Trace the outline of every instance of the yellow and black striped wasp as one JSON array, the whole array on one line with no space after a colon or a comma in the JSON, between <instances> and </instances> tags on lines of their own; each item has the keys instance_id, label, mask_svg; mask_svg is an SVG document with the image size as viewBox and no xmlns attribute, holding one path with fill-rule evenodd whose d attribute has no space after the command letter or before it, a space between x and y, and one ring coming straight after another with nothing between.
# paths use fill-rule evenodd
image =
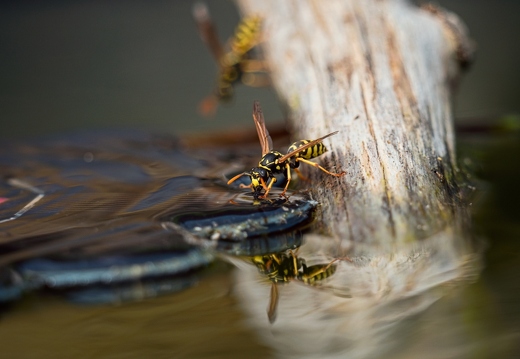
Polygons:
<instances>
[{"instance_id":1,"label":"yellow and black striped wasp","mask_svg":"<svg viewBox=\"0 0 520 359\"><path fill-rule=\"evenodd\" d=\"M259 103L255 100L253 108L253 117L261 145L262 149L262 157L257 167L253 167L250 171L243 172L235 176L228 181L228 185L232 183L242 176L249 176L251 180L251 184L247 186L241 184L241 187L251 188L255 199L262 199L267 197L273 185L276 181L275 174L284 174L287 181L281 196L285 196L287 190L291 179L291 169L295 170L300 178L304 178L298 169L300 163L304 163L315 167L330 175L338 177L344 176L345 172L337 173L333 173L327 170L318 164L310 161L326 152L327 148L323 145L322 141L329 136L335 135L338 131L329 134L314 140L300 140L290 145L286 155L272 149L272 140L265 125L264 117ZM262 196L262 190L266 191Z\"/></svg>"},{"instance_id":2,"label":"yellow and black striped wasp","mask_svg":"<svg viewBox=\"0 0 520 359\"><path fill-rule=\"evenodd\" d=\"M336 271L336 267L333 263L339 259L334 260L328 264L322 264L307 266L305 260L295 255L293 251L289 251L280 253L254 256L250 259L258 269L261 274L266 276L271 282L271 286L270 301L267 312L269 320L272 324L275 320L278 303L278 283L287 283L294 279L311 286L315 286L320 282L333 275Z\"/></svg>"},{"instance_id":3,"label":"yellow and black striped wasp","mask_svg":"<svg viewBox=\"0 0 520 359\"><path fill-rule=\"evenodd\" d=\"M214 93L203 100L200 106L200 111L205 115L209 115L215 112L218 101L224 102L228 101L232 98L234 90L234 85L240 82L244 83L250 86L263 86L267 84L266 78L253 75L266 69L262 61L251 58L251 50L260 42L261 32L262 18L257 15L243 18L237 27L234 34L228 42L229 50L226 52L218 37L216 29L209 15L209 11L204 3L197 3L194 8L193 12L199 31L201 37L206 44L218 64L219 70L217 78L217 85Z\"/></svg>"}]
</instances>

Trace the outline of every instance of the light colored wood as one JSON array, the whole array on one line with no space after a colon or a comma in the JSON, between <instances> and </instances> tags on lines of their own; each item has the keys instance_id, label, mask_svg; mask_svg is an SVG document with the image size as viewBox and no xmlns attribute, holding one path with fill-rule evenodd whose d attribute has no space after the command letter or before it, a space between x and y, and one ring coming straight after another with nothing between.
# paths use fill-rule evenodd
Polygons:
<instances>
[{"instance_id":1,"label":"light colored wood","mask_svg":"<svg viewBox=\"0 0 520 359\"><path fill-rule=\"evenodd\" d=\"M337 172L344 170L348 173L339 180L309 167L304 172L311 178L314 197L322 204L323 231L341 239L342 243L385 244L394 245L426 237L444 229L453 219L451 186L455 185L456 166L451 102L453 86L459 76L462 50L470 47L462 26L454 16L432 7L426 10L402 1L351 0L309 1L268 1L238 0L244 15L260 14L265 18L263 53L270 70L273 84L288 112L295 139L314 139L334 131L341 132L324 142L331 151L316 161Z\"/></svg>"},{"instance_id":2,"label":"light colored wood","mask_svg":"<svg viewBox=\"0 0 520 359\"><path fill-rule=\"evenodd\" d=\"M245 15L260 14L265 18L263 53L270 69L273 85L287 111L295 139L314 139L334 131L341 132L324 141L331 151L315 160L332 171L348 171L345 176L338 179L308 166L305 170L314 197L321 205L321 232L309 234L297 255L311 265L328 263L346 254L352 259L336 261L336 273L312 288L296 282L281 287L277 320L272 326L268 323L266 311L269 287L260 285L256 268L244 265L237 273L236 294L262 339L282 357L315 358L371 358L388 356L389 344L405 348L414 318L461 282L474 278L479 268L479 256L472 246L467 230L467 212L462 196L462 177L457 167L451 102L462 68L468 63L472 45L461 22L454 15L430 6L419 8L405 1L347 0L236 0ZM430 357L442 357L446 347L431 348ZM444 316L442 328L455 327L450 316ZM399 332L399 324L405 320L409 331ZM269 109L264 107L264 116L269 117Z\"/></svg>"}]
</instances>

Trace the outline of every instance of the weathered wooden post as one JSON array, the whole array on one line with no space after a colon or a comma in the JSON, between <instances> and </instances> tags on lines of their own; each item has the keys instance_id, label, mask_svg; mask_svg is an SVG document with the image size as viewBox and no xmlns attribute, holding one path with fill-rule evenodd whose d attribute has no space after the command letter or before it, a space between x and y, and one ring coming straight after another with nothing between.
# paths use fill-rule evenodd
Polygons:
<instances>
[{"instance_id":1,"label":"weathered wooden post","mask_svg":"<svg viewBox=\"0 0 520 359\"><path fill-rule=\"evenodd\" d=\"M409 242L445 229L455 219L449 205L454 194L446 189L455 185L456 164L451 103L453 85L458 77L464 49L469 47L469 42L462 27L450 15L436 14L403 1L253 1L239 0L240 5L245 14L259 13L265 18L264 29L265 43L263 47L274 85L282 101L288 106L290 122L297 138L316 138L333 131L341 132L327 141L333 151L328 163L348 172L342 179L327 178L317 171L307 171L313 182L314 195L322 205L325 230L340 238L357 243L397 244Z\"/></svg>"},{"instance_id":2,"label":"weathered wooden post","mask_svg":"<svg viewBox=\"0 0 520 359\"><path fill-rule=\"evenodd\" d=\"M392 317L396 321L420 310L437 298L439 293L432 294L432 288L467 276L473 259L466 232L467 217L460 196L459 172L456 161L451 98L462 68L466 65L471 54L471 44L464 27L455 16L434 7L418 7L402 0L335 0L321 1L237 0L244 15L259 14L264 18L264 41L262 49L271 74L273 85L288 110L290 125L294 130L294 138L314 139L334 131L341 132L325 141L331 152L319 161L333 170L344 170L348 173L339 179L311 170L305 172L311 179L313 196L321 205L321 230L325 235L313 235L308 238L309 246L300 253L321 262L343 255L352 255L354 262L341 262L331 282L335 294L344 294L350 298L331 296L330 292L311 290L294 285L281 288L280 316L273 328L278 334L303 335L302 353L327 345L313 340L309 331L324 330L339 340L369 338L387 319L385 308L407 299L411 302ZM266 323L264 300L252 300L255 296L266 299L266 289L262 288L263 295L244 279L243 292L256 323ZM335 318L332 322L319 321L326 314ZM279 342L282 351L284 342L275 335L270 341Z\"/></svg>"}]
</instances>

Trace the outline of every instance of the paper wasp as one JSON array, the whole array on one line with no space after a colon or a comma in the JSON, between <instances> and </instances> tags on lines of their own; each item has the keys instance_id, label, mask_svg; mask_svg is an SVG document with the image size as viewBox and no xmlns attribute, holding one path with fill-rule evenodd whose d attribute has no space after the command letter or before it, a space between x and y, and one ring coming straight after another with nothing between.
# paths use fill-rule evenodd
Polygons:
<instances>
[{"instance_id":1,"label":"paper wasp","mask_svg":"<svg viewBox=\"0 0 520 359\"><path fill-rule=\"evenodd\" d=\"M252 16L243 18L237 27L234 34L228 41L229 47L229 51L226 52L217 35L216 28L211 20L207 7L203 3L198 3L194 8L193 12L199 31L201 37L206 44L218 64L219 70L217 78L217 85L213 94L209 96L201 102L200 109L203 114L208 115L214 113L218 101L224 102L228 101L232 98L234 90L234 85L241 82L251 86L261 86L266 84L265 78L262 80L254 75L255 72L265 71L263 61L252 59L250 55L251 50L259 43L260 39L262 20L261 16Z\"/></svg>"},{"instance_id":2,"label":"paper wasp","mask_svg":"<svg viewBox=\"0 0 520 359\"><path fill-rule=\"evenodd\" d=\"M306 263L304 259L296 256L290 249L288 252L273 254L255 256L250 259L256 266L261 274L265 275L271 282L270 302L267 311L269 320L272 324L275 321L278 302L278 290L277 286L279 282L284 283L290 282L293 278L308 285L315 285L319 282L333 275L336 270L336 266L332 264L339 259L334 260L328 264L320 264L307 267Z\"/></svg>"},{"instance_id":3,"label":"paper wasp","mask_svg":"<svg viewBox=\"0 0 520 359\"><path fill-rule=\"evenodd\" d=\"M313 166L330 175L338 177L343 176L346 172L336 173L332 173L327 170L318 164L310 161L326 152L327 148L322 143L323 139L336 134L338 131L329 134L315 140L301 140L293 143L288 149L287 154L283 154L272 149L272 140L265 125L264 117L259 103L255 100L253 108L253 117L261 145L262 149L262 157L257 167L254 167L249 171L241 173L232 178L228 181L228 185L245 175L250 177L252 183L247 186L241 185L241 187L251 188L254 193L254 199L267 198L268 194L276 180L275 175L283 173L287 180L286 184L281 196L285 196L287 190L291 179L291 169L295 170L300 178L304 178L298 169L300 162ZM263 189L265 193L261 195Z\"/></svg>"}]
</instances>

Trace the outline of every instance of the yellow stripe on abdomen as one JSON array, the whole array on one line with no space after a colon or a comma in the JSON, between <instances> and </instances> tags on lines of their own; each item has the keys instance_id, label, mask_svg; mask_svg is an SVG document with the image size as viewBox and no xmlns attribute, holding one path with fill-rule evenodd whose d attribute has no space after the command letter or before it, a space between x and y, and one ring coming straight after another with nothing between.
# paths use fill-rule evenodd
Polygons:
<instances>
[{"instance_id":1,"label":"yellow stripe on abdomen","mask_svg":"<svg viewBox=\"0 0 520 359\"><path fill-rule=\"evenodd\" d=\"M294 157L300 157L306 159L312 159L317 157L321 155L327 151L327 148L321 142L310 147L295 155ZM289 148L287 152L289 153L296 150L312 141L309 140L301 140L292 144Z\"/></svg>"}]
</instances>

